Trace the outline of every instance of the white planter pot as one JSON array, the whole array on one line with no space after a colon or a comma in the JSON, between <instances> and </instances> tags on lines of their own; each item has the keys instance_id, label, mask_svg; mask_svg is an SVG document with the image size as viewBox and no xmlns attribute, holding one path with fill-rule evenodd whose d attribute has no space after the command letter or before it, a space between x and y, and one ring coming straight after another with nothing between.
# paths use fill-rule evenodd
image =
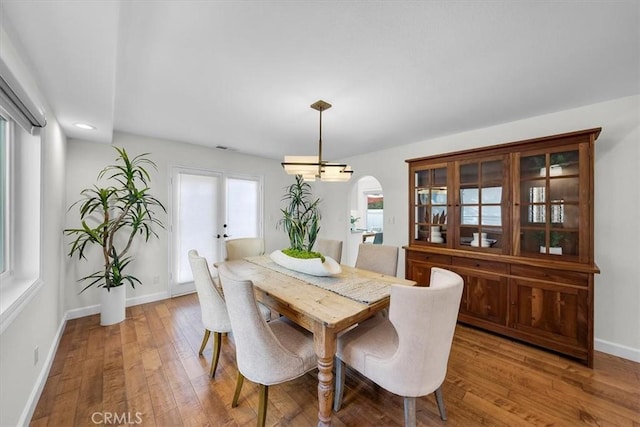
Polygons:
<instances>
[{"instance_id":1,"label":"white planter pot","mask_svg":"<svg viewBox=\"0 0 640 427\"><path fill-rule=\"evenodd\" d=\"M101 293L101 318L100 325L105 326L115 324L121 322L125 319L126 293L126 285L116 287L112 287L108 292L106 289L100 289Z\"/></svg>"},{"instance_id":2,"label":"white planter pot","mask_svg":"<svg viewBox=\"0 0 640 427\"><path fill-rule=\"evenodd\" d=\"M304 259L290 257L278 249L270 254L271 259L277 264L291 270L316 276L329 276L341 273L340 264L330 257L325 256L325 262L323 263L320 258Z\"/></svg>"}]
</instances>

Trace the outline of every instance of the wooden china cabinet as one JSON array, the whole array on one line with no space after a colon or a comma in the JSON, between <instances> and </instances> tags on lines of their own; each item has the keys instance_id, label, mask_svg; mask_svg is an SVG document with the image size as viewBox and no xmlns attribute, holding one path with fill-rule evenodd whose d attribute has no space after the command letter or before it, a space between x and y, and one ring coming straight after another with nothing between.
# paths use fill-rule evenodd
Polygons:
<instances>
[{"instance_id":1,"label":"wooden china cabinet","mask_svg":"<svg viewBox=\"0 0 640 427\"><path fill-rule=\"evenodd\" d=\"M589 366L593 364L593 309L594 275L600 272L594 261L593 217L594 171L594 144L602 129L596 128L575 132L409 160L409 243L406 247L406 278L428 287L431 267L436 266L452 270L463 276L465 284L459 314L459 321L555 351L577 359Z\"/></svg>"}]
</instances>

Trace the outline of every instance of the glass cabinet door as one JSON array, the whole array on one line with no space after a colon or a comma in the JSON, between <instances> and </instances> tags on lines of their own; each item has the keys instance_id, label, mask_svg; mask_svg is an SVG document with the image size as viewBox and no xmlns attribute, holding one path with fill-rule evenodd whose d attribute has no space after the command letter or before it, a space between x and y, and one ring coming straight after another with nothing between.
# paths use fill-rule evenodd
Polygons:
<instances>
[{"instance_id":1,"label":"glass cabinet door","mask_svg":"<svg viewBox=\"0 0 640 427\"><path fill-rule=\"evenodd\" d=\"M580 187L579 150L574 150L520 156L520 255L549 255L575 257L579 255L579 238L581 214L580 203Z\"/></svg>"},{"instance_id":2,"label":"glass cabinet door","mask_svg":"<svg viewBox=\"0 0 640 427\"><path fill-rule=\"evenodd\" d=\"M503 190L504 172L504 159L485 160L470 162L462 162L458 163L459 195L459 244L463 247L492 248L500 249L504 247L503 236L503 201L506 196Z\"/></svg>"},{"instance_id":3,"label":"glass cabinet door","mask_svg":"<svg viewBox=\"0 0 640 427\"><path fill-rule=\"evenodd\" d=\"M422 242L436 244L446 244L447 238L447 205L448 201L447 188L447 168L445 164L440 167L436 166L428 169L421 169L414 172L413 206L414 234L413 238L415 242Z\"/></svg>"}]
</instances>

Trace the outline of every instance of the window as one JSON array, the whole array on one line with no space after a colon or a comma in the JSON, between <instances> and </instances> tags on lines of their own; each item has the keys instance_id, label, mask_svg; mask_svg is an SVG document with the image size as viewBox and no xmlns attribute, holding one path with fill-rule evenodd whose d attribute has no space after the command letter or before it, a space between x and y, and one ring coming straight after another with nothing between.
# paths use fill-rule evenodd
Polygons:
<instances>
[{"instance_id":1,"label":"window","mask_svg":"<svg viewBox=\"0 0 640 427\"><path fill-rule=\"evenodd\" d=\"M2 267L0 293L0 331L4 330L33 292L40 285L41 249L41 140L39 135L33 135L18 125L6 111L0 108L2 135L2 153L1 157L2 173L1 205L2 225Z\"/></svg>"},{"instance_id":2,"label":"window","mask_svg":"<svg viewBox=\"0 0 640 427\"><path fill-rule=\"evenodd\" d=\"M383 197L382 193L374 193L372 194L366 194L367 200L367 210L366 219L367 229L373 231L379 232L383 231Z\"/></svg>"},{"instance_id":3,"label":"window","mask_svg":"<svg viewBox=\"0 0 640 427\"><path fill-rule=\"evenodd\" d=\"M4 60L0 57L0 202L0 279L0 333L6 328L42 283L40 279L41 267L41 229L42 225L41 188L41 142L40 131L47 124L42 109L34 103Z\"/></svg>"}]
</instances>

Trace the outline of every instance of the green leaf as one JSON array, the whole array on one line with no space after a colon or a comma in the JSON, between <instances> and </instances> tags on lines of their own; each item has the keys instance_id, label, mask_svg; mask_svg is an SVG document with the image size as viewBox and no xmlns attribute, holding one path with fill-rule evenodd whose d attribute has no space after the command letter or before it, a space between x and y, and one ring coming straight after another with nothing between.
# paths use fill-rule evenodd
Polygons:
<instances>
[{"instance_id":1,"label":"green leaf","mask_svg":"<svg viewBox=\"0 0 640 427\"><path fill-rule=\"evenodd\" d=\"M86 259L85 252L87 245L95 244L101 246L104 259L104 270L79 279L79 282L88 282L81 292L93 286L107 288L129 284L133 287L141 282L133 276L125 273L133 258L127 254L133 240L138 237L147 241L152 237L158 238L155 227L166 228L154 211L156 207L166 214L167 210L159 200L151 195L149 183L151 179L147 167L152 167L157 170L156 164L148 158L149 153L143 153L131 158L124 148L114 147L118 154L115 163L106 166L97 175L97 181L106 180L110 184L102 187L95 185L80 191L82 198L71 205L68 211L76 207L80 213L81 227L62 230L64 235L72 238L68 255L72 257L77 255L79 259ZM119 249L113 243L124 239L116 239L120 235L127 236L126 245Z\"/></svg>"}]
</instances>

